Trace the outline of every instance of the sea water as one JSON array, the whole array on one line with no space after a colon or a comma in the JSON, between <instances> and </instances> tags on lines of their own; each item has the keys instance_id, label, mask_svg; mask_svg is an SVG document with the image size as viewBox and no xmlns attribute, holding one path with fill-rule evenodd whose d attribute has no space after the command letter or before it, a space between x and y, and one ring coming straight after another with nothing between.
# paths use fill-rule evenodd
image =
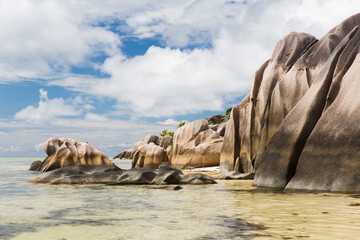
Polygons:
<instances>
[{"instance_id":1,"label":"sea water","mask_svg":"<svg viewBox=\"0 0 360 240\"><path fill-rule=\"evenodd\" d=\"M167 186L144 186L66 185L35 184L26 182L39 174L27 171L34 158L0 158L0 239L70 240L113 239L252 239L360 239L360 194L338 194L320 193L316 194L294 193L286 193L254 188L251 181L220 181L214 185L184 185L178 192ZM130 168L130 161L116 161L117 165L123 168Z\"/></svg>"}]
</instances>

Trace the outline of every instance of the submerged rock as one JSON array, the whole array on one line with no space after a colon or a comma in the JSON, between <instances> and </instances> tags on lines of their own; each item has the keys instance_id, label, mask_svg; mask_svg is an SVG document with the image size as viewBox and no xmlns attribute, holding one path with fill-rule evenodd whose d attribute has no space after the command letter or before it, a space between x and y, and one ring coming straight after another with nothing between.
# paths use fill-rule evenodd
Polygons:
<instances>
[{"instance_id":1,"label":"submerged rock","mask_svg":"<svg viewBox=\"0 0 360 240\"><path fill-rule=\"evenodd\" d=\"M133 168L129 170L123 170L114 165L80 165L78 166L73 166L60 168L44 173L29 181L29 182L34 183L63 184L99 184L118 185L141 184L154 184L158 185L167 184L216 184L215 180L210 176L202 174L193 174L185 175L179 170L169 168L155 169Z\"/></svg>"},{"instance_id":2,"label":"submerged rock","mask_svg":"<svg viewBox=\"0 0 360 240\"><path fill-rule=\"evenodd\" d=\"M215 179L219 179L234 180L253 180L255 175L255 173L240 173L236 171L230 171L232 172L221 173L217 175L215 175L211 176Z\"/></svg>"}]
</instances>

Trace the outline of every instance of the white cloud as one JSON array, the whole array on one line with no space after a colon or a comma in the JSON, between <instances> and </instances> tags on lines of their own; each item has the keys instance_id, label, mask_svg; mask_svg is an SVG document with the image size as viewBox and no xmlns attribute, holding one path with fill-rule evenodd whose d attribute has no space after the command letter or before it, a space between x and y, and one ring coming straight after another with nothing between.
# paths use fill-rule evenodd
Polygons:
<instances>
[{"instance_id":1,"label":"white cloud","mask_svg":"<svg viewBox=\"0 0 360 240\"><path fill-rule=\"evenodd\" d=\"M118 52L117 48L120 44L120 39L112 32L100 27L93 27L83 24L82 15L80 11L78 16L76 13L72 12L69 4L65 4L60 1L41 1L13 0L9 1L3 0L0 4L0 82L4 82L19 81L23 79L52 78L60 72L67 72L70 66L84 64L87 57L95 55L99 51L110 53Z\"/></svg>"},{"instance_id":2,"label":"white cloud","mask_svg":"<svg viewBox=\"0 0 360 240\"><path fill-rule=\"evenodd\" d=\"M34 146L34 148L36 152L40 152L44 150L43 149L44 141L43 143L39 143Z\"/></svg>"},{"instance_id":3,"label":"white cloud","mask_svg":"<svg viewBox=\"0 0 360 240\"><path fill-rule=\"evenodd\" d=\"M14 120L0 119L0 154L17 146L23 146L22 152L34 151L34 143L40 143L51 137L66 137L89 142L96 146L102 146L108 150L129 146L147 134L156 134L165 127L159 123L146 123L134 119L147 116L173 118L177 115L201 112L205 110L223 111L226 105L250 91L254 71L269 57L277 41L293 30L307 32L319 38L336 25L360 9L360 0L298 0L290 1L280 0L248 1L204 0L139 0L135 1L59 0L48 1L0 0L0 82L10 82L40 78L54 85L81 92L82 97L49 99L45 91L41 91L39 103L25 108L17 113ZM127 37L147 38L153 36L162 41L162 47L153 46L142 56L127 58L120 52L121 40ZM95 104L85 99L85 95L113 98L116 102L116 112L96 113ZM96 67L111 76L102 79L95 76L71 74L71 66ZM95 58L104 52L108 58L102 63L93 63L90 58ZM112 26L106 25L120 23L121 34L112 32ZM114 119L120 115L132 116L129 121Z\"/></svg>"},{"instance_id":4,"label":"white cloud","mask_svg":"<svg viewBox=\"0 0 360 240\"><path fill-rule=\"evenodd\" d=\"M234 99L243 96L249 92L252 84L252 75L261 64L269 58L276 42L292 31L305 31L320 37L337 24L355 12L354 6L360 6L360 2L348 0L348 4L336 1L312 1L308 0L300 1L247 1L247 5L241 1L198 1L156 1L135 7L126 5L132 9L128 15L123 12L119 13L128 25L130 34L142 38L154 36L160 36L165 42L167 47L150 47L145 55L129 59L125 58L122 54L112 54L99 68L112 77L100 79L72 77L52 82L52 84L63 86L97 96L105 96L117 100L117 110L124 114L129 114L135 117L170 117L195 113L205 110L220 111ZM200 44L198 48L180 50L173 47L183 47L191 44ZM340 4L348 6L340 9L335 7ZM328 12L334 13L330 18Z\"/></svg>"},{"instance_id":5,"label":"white cloud","mask_svg":"<svg viewBox=\"0 0 360 240\"><path fill-rule=\"evenodd\" d=\"M4 147L0 146L0 153L3 152L7 153L10 152L10 153L15 152L20 152L24 150L23 146L16 145L12 145L8 147Z\"/></svg>"},{"instance_id":6,"label":"white cloud","mask_svg":"<svg viewBox=\"0 0 360 240\"><path fill-rule=\"evenodd\" d=\"M236 55L232 52L225 52L220 49L211 50L205 49L196 49L192 51L181 51L177 49L173 50L168 48L151 47L144 56L140 56L124 61L117 57L107 59L103 66L103 70L110 74L112 77L108 79L103 79L94 84L87 84L86 86L90 87L87 91L95 95L111 97L117 99L120 104L128 107L127 111L132 112L137 116L163 117L193 113L203 110L222 110L226 100L246 94L250 88L252 82L245 78L241 79L247 71L243 66L237 66L236 72L232 71L233 61L237 61L242 54Z\"/></svg>"},{"instance_id":7,"label":"white cloud","mask_svg":"<svg viewBox=\"0 0 360 240\"><path fill-rule=\"evenodd\" d=\"M28 122L40 123L45 122L50 122L58 117L74 117L82 115L84 109L91 109L92 107L88 104L84 103L80 96L73 99L69 99L65 100L61 98L48 99L47 95L47 91L40 89L40 100L37 106L28 106L15 114L15 120L22 120Z\"/></svg>"},{"instance_id":8,"label":"white cloud","mask_svg":"<svg viewBox=\"0 0 360 240\"><path fill-rule=\"evenodd\" d=\"M32 78L41 78L50 80L53 85L65 86L71 89L97 96L108 96L118 101L117 109L137 117L167 117L199 112L205 110L221 111L228 102L249 92L252 82L252 74L270 56L273 48L278 40L291 31L305 31L320 37L332 27L359 9L360 2L355 0L341 1L306 0L288 1L283 0L271 1L235 1L203 0L169 1L162 0L146 1L113 1L105 3L101 1L36 1L14 0L0 2L0 75L0 81L17 80ZM128 36L142 38L156 36L163 40L166 46L162 48L153 46L144 55L129 59L125 58L120 51L121 38ZM102 71L109 74L111 78L101 79L91 76L69 75L70 67L76 65L95 66L88 58L96 56L100 52L105 52L108 56L104 63L97 65ZM119 28L127 35L121 36L111 31L110 27L105 25L122 22ZM18 117L36 111L32 106L20 113ZM194 44L199 47L180 51L177 47L186 47Z\"/></svg>"},{"instance_id":9,"label":"white cloud","mask_svg":"<svg viewBox=\"0 0 360 240\"><path fill-rule=\"evenodd\" d=\"M181 123L173 119L168 119L164 121L158 121L157 123L161 125L174 126L180 125L178 124Z\"/></svg>"},{"instance_id":10,"label":"white cloud","mask_svg":"<svg viewBox=\"0 0 360 240\"><path fill-rule=\"evenodd\" d=\"M108 121L107 117L106 116L94 113L89 112L87 113L86 113L84 118L86 118L84 119L88 121L92 121L103 122Z\"/></svg>"}]
</instances>

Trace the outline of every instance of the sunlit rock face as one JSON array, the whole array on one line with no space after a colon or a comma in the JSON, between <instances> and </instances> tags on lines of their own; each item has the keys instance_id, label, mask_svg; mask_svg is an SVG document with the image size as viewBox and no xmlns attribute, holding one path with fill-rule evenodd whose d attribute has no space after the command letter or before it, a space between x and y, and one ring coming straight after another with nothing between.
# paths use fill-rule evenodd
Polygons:
<instances>
[{"instance_id":1,"label":"sunlit rock face","mask_svg":"<svg viewBox=\"0 0 360 240\"><path fill-rule=\"evenodd\" d=\"M173 137L168 135L166 136L148 135L140 141L134 144L132 148L125 150L113 158L117 158L121 159L126 158L132 160L132 167L155 169L159 167L162 162L169 162L169 148L172 144L173 140Z\"/></svg>"},{"instance_id":2,"label":"sunlit rock face","mask_svg":"<svg viewBox=\"0 0 360 240\"><path fill-rule=\"evenodd\" d=\"M225 141L221 156L221 168L223 172L235 170L242 172L250 171L255 168L255 175L254 184L258 186L284 189L288 191L297 190L322 191L343 191L356 192L360 191L360 130L357 126L360 121L360 56L359 52L360 36L359 28L360 22L360 13L349 18L334 28L322 38L318 40L309 35L300 33L292 33L279 42L271 59L264 64L255 74L251 94L239 105L234 107L225 136Z\"/></svg>"},{"instance_id":3,"label":"sunlit rock face","mask_svg":"<svg viewBox=\"0 0 360 240\"><path fill-rule=\"evenodd\" d=\"M140 145L135 151L132 158L132 167L155 169L159 167L160 164L164 162L168 162L166 150L162 147L158 146L153 143L149 143L149 144Z\"/></svg>"},{"instance_id":4,"label":"sunlit rock face","mask_svg":"<svg viewBox=\"0 0 360 240\"><path fill-rule=\"evenodd\" d=\"M194 167L199 167L218 166L220 161L220 156L223 140L223 139L216 130L209 128L208 121L200 119L185 125L177 129L174 134L174 138L172 151L171 162L172 165L179 168Z\"/></svg>"},{"instance_id":5,"label":"sunlit rock face","mask_svg":"<svg viewBox=\"0 0 360 240\"><path fill-rule=\"evenodd\" d=\"M154 169L158 168L161 163L168 162L177 168L190 168L214 166L219 166L221 149L228 122L224 122L224 116L220 114L211 115L210 119L211 119L219 124L217 124L211 121L210 125L208 120L201 119L184 125L176 130L173 137L168 135L166 136L148 135L140 141L134 144L132 148L125 150L116 156L114 158L128 158L132 159L132 167Z\"/></svg>"},{"instance_id":6,"label":"sunlit rock face","mask_svg":"<svg viewBox=\"0 0 360 240\"><path fill-rule=\"evenodd\" d=\"M48 156L41 164L36 170L43 172L50 171L55 169L69 166L86 165L113 165L113 162L101 151L95 147L87 143L77 141L73 139L63 139L52 138L44 143L44 149Z\"/></svg>"},{"instance_id":7,"label":"sunlit rock face","mask_svg":"<svg viewBox=\"0 0 360 240\"><path fill-rule=\"evenodd\" d=\"M310 80L311 76L307 71L305 66L300 64L296 65L299 60L310 47L317 41L316 38L308 34L295 32L288 35L277 43L273 53L271 59L265 62L254 75L252 91L247 95L241 103L233 108L225 136L224 144L221 155L221 169L223 172L230 171L237 171L245 173L253 171L253 165L256 164L256 159L263 154L266 146L282 120L301 98L309 88ZM288 79L283 77L288 74L292 75Z\"/></svg>"}]
</instances>

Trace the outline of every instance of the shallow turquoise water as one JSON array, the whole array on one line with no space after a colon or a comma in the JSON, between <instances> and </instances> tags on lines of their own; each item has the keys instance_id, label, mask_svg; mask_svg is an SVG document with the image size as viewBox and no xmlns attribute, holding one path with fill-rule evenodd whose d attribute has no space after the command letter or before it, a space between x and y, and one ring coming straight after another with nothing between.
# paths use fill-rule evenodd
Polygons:
<instances>
[{"instance_id":1,"label":"shallow turquoise water","mask_svg":"<svg viewBox=\"0 0 360 240\"><path fill-rule=\"evenodd\" d=\"M217 185L195 186L184 186L179 192L165 186L107 186L97 185L77 186L32 184L26 182L38 174L27 170L32 161L37 160L32 158L0 158L0 239L77 239L243 239L359 239L360 225L360 195L330 194L323 193L315 194L286 194L253 188L250 181L218 181ZM130 166L129 161L117 161L116 164L123 168Z\"/></svg>"}]
</instances>

